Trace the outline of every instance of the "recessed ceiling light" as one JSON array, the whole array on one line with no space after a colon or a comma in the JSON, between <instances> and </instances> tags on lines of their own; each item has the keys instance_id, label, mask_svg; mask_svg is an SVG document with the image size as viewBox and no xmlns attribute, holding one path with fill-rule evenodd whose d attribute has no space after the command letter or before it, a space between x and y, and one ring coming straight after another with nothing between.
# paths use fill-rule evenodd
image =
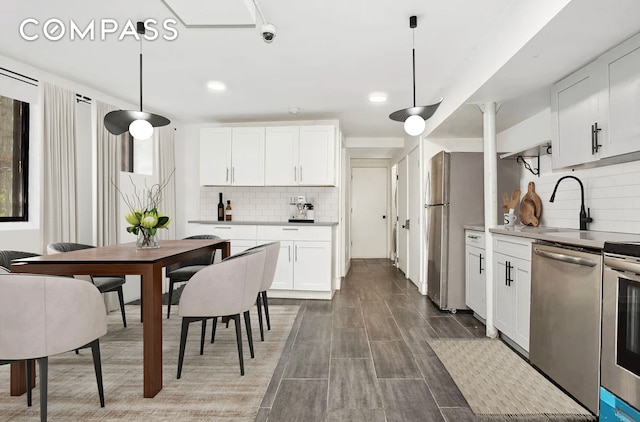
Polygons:
<instances>
[{"instance_id":1,"label":"recessed ceiling light","mask_svg":"<svg viewBox=\"0 0 640 422\"><path fill-rule=\"evenodd\" d=\"M226 90L226 86L223 82L217 81L210 81L207 83L207 87L211 90L218 91L222 91Z\"/></svg>"},{"instance_id":2,"label":"recessed ceiling light","mask_svg":"<svg viewBox=\"0 0 640 422\"><path fill-rule=\"evenodd\" d=\"M387 101L388 100L388 96L386 93L382 92L374 92L369 94L369 101L373 103L383 103Z\"/></svg>"},{"instance_id":3,"label":"recessed ceiling light","mask_svg":"<svg viewBox=\"0 0 640 422\"><path fill-rule=\"evenodd\" d=\"M289 110L289 114L295 115L299 114L300 111L298 107L290 107Z\"/></svg>"}]
</instances>

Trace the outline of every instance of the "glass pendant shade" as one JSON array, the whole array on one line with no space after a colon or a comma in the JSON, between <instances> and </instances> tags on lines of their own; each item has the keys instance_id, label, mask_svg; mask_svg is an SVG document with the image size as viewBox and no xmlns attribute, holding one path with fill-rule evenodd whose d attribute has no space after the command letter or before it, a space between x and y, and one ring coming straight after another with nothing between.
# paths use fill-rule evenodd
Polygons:
<instances>
[{"instance_id":1,"label":"glass pendant shade","mask_svg":"<svg viewBox=\"0 0 640 422\"><path fill-rule=\"evenodd\" d=\"M132 136L136 139L143 140L147 140L152 136L153 132L153 126L148 121L144 120L134 120L129 127L129 131Z\"/></svg>"},{"instance_id":2,"label":"glass pendant shade","mask_svg":"<svg viewBox=\"0 0 640 422\"><path fill-rule=\"evenodd\" d=\"M426 125L425 120L421 116L417 115L412 115L407 118L404 123L404 129L407 134L411 136L418 136L424 132Z\"/></svg>"}]
</instances>

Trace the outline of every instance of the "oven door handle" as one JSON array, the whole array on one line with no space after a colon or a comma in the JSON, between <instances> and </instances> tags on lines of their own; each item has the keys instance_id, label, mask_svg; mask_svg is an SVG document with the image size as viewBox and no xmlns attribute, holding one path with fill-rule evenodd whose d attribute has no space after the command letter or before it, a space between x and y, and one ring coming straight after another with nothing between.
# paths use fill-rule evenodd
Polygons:
<instances>
[{"instance_id":1,"label":"oven door handle","mask_svg":"<svg viewBox=\"0 0 640 422\"><path fill-rule=\"evenodd\" d=\"M563 262L579 265L593 267L597 266L597 262L586 258L577 257L543 250L534 247L534 254L547 258Z\"/></svg>"},{"instance_id":2,"label":"oven door handle","mask_svg":"<svg viewBox=\"0 0 640 422\"><path fill-rule=\"evenodd\" d=\"M621 271L625 272L627 276L640 280L640 263L618 258L610 257L605 255L604 260L605 266L617 271ZM635 277L632 276L635 275Z\"/></svg>"}]
</instances>

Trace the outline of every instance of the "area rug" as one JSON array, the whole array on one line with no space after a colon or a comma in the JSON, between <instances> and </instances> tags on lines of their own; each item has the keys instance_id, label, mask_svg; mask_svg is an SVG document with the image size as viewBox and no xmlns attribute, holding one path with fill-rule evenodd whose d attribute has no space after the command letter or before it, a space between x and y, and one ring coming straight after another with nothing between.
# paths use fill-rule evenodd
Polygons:
<instances>
[{"instance_id":1,"label":"area rug","mask_svg":"<svg viewBox=\"0 0 640 422\"><path fill-rule=\"evenodd\" d=\"M553 420L595 420L594 416L555 386L500 340L484 339L466 339L444 340L431 339L429 343L461 391L475 414L481 417L486 416L489 420L494 415L502 419L518 419L522 417L543 416Z\"/></svg>"},{"instance_id":2,"label":"area rug","mask_svg":"<svg viewBox=\"0 0 640 422\"><path fill-rule=\"evenodd\" d=\"M280 357L298 311L298 306L270 306L271 331L265 331L265 342L260 341L256 307L252 311L255 358L250 358L244 323L242 327L245 375L240 377L234 322L227 328L219 323L214 344L206 342L203 356L199 355L200 322L191 324L181 379L176 379L181 318L176 315L163 320L163 390L153 399L142 398L142 329L139 306L126 305L128 327L124 329L119 311L108 316L108 333L100 339L106 407L100 408L90 349L82 350L79 356L72 352L51 357L49 361L49 374L48 415L50 421L165 421L253 421ZM9 395L9 365L0 366L0 420L31 421L39 420L39 390L35 388L32 408L26 407L26 395L14 398ZM210 337L211 320L206 331ZM166 306L162 315L166 317Z\"/></svg>"}]
</instances>

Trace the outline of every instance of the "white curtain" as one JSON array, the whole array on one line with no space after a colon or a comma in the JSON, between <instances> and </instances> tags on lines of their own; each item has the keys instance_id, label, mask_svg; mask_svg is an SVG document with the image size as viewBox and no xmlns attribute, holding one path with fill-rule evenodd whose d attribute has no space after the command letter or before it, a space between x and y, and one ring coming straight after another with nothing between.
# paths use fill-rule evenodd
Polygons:
<instances>
[{"instance_id":1,"label":"white curtain","mask_svg":"<svg viewBox=\"0 0 640 422\"><path fill-rule=\"evenodd\" d=\"M121 151L124 134L117 136L108 132L103 124L104 116L111 111L118 109L113 106L96 100L97 128L97 217L96 222L97 246L105 246L119 243L118 227L119 209L119 199L116 187L119 183L121 164Z\"/></svg>"},{"instance_id":2,"label":"white curtain","mask_svg":"<svg viewBox=\"0 0 640 422\"><path fill-rule=\"evenodd\" d=\"M54 242L75 242L77 234L76 160L76 93L46 82L42 82L43 116L44 172L43 228L42 233L44 245Z\"/></svg>"},{"instance_id":3,"label":"white curtain","mask_svg":"<svg viewBox=\"0 0 640 422\"><path fill-rule=\"evenodd\" d=\"M167 230L158 230L160 239L176 239L175 221L176 217L175 212L176 208L175 177L173 173L175 169L175 151L174 147L175 129L169 126L154 129L154 136L157 140L158 150L158 180L160 184L168 181L163 191L162 211L172 219Z\"/></svg>"}]
</instances>

